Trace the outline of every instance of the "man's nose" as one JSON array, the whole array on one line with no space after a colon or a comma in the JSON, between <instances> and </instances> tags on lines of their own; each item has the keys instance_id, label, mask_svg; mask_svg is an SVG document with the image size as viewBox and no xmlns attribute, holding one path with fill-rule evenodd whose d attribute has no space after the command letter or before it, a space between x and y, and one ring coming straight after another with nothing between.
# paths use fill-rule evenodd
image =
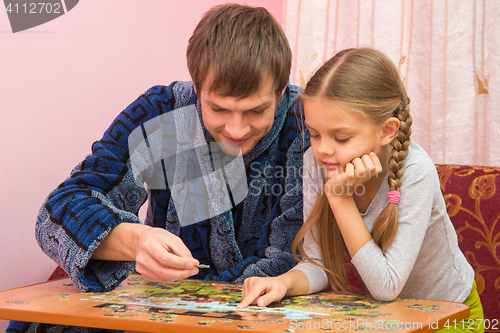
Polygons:
<instances>
[{"instance_id":1,"label":"man's nose","mask_svg":"<svg viewBox=\"0 0 500 333\"><path fill-rule=\"evenodd\" d=\"M228 122L225 126L225 132L231 139L236 140L242 140L246 138L250 132L251 128L247 121L245 120L244 115L234 112Z\"/></svg>"}]
</instances>

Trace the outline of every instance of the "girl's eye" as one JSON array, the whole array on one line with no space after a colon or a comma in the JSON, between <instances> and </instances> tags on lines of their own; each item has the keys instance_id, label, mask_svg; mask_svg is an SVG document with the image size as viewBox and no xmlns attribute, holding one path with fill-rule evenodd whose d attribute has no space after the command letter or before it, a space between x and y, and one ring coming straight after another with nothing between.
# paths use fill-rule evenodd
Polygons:
<instances>
[{"instance_id":1,"label":"girl's eye","mask_svg":"<svg viewBox=\"0 0 500 333\"><path fill-rule=\"evenodd\" d=\"M350 138L343 139L335 138L336 141L340 143L344 143L348 142L348 141Z\"/></svg>"}]
</instances>

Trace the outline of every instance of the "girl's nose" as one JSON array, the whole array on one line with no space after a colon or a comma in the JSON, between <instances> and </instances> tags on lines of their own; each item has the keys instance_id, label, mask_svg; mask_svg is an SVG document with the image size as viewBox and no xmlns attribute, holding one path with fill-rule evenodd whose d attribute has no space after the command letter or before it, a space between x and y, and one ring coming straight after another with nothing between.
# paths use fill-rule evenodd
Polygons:
<instances>
[{"instance_id":1,"label":"girl's nose","mask_svg":"<svg viewBox=\"0 0 500 333\"><path fill-rule=\"evenodd\" d=\"M323 155L333 155L334 153L334 148L330 141L322 138L320 141L319 146L318 144L317 152Z\"/></svg>"}]
</instances>

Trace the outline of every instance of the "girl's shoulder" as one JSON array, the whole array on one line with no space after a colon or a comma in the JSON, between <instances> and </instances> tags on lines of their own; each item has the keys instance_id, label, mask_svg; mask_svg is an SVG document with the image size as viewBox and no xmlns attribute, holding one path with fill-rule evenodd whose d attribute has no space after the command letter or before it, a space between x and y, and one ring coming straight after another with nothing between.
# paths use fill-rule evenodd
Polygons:
<instances>
[{"instance_id":1,"label":"girl's shoulder","mask_svg":"<svg viewBox=\"0 0 500 333\"><path fill-rule=\"evenodd\" d=\"M321 167L316 161L313 154L311 146L306 151L303 156L303 174L311 180L319 184L326 184L327 178L325 172Z\"/></svg>"},{"instance_id":2,"label":"girl's shoulder","mask_svg":"<svg viewBox=\"0 0 500 333\"><path fill-rule=\"evenodd\" d=\"M410 178L414 179L431 178L431 179L436 178L435 180L439 180L436 169L435 164L432 160L428 154L422 147L412 140L409 149L409 153L405 161L403 168L403 178Z\"/></svg>"},{"instance_id":3,"label":"girl's shoulder","mask_svg":"<svg viewBox=\"0 0 500 333\"><path fill-rule=\"evenodd\" d=\"M405 160L404 168L410 165L414 165L431 167L436 168L434 163L426 151L422 147L412 140L409 148L409 152L407 157Z\"/></svg>"},{"instance_id":4,"label":"girl's shoulder","mask_svg":"<svg viewBox=\"0 0 500 333\"><path fill-rule=\"evenodd\" d=\"M310 170L318 168L320 168L319 165L314 158L313 152L312 151L312 147L309 147L305 152L303 155L303 165L305 169Z\"/></svg>"},{"instance_id":5,"label":"girl's shoulder","mask_svg":"<svg viewBox=\"0 0 500 333\"><path fill-rule=\"evenodd\" d=\"M303 156L304 163L305 165L306 161L309 163L311 163L311 160L314 161L314 155L313 157L312 147L309 147L305 152Z\"/></svg>"}]
</instances>

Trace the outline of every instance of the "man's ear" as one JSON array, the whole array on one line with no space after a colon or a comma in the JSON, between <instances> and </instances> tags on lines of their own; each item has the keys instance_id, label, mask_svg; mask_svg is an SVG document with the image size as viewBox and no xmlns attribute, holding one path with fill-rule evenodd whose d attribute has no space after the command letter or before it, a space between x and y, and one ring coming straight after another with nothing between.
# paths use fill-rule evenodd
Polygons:
<instances>
[{"instance_id":1,"label":"man's ear","mask_svg":"<svg viewBox=\"0 0 500 333\"><path fill-rule=\"evenodd\" d=\"M390 144L398 133L400 125L400 120L394 117L390 117L390 118L383 122L380 126L380 128L382 132L381 145L384 146Z\"/></svg>"}]
</instances>

